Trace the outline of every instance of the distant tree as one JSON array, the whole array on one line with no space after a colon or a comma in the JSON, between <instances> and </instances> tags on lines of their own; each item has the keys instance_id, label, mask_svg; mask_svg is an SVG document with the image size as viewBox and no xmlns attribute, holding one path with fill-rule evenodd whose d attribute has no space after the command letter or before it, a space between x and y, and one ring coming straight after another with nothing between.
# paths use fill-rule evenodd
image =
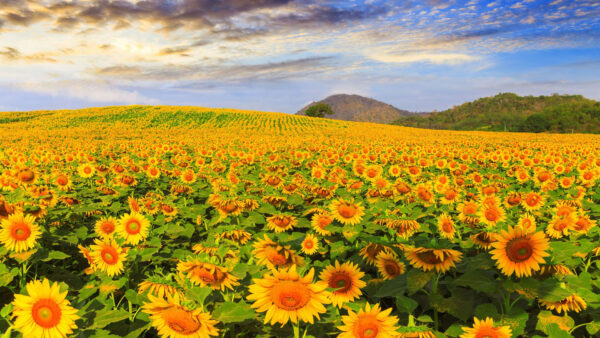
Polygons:
<instances>
[{"instance_id":1,"label":"distant tree","mask_svg":"<svg viewBox=\"0 0 600 338\"><path fill-rule=\"evenodd\" d=\"M541 114L533 114L526 118L526 119L521 126L521 131L539 133L547 130L551 128L551 123Z\"/></svg>"},{"instance_id":2,"label":"distant tree","mask_svg":"<svg viewBox=\"0 0 600 338\"><path fill-rule=\"evenodd\" d=\"M333 110L331 108L328 104L322 103L318 103L306 109L306 114L307 116L323 118L326 114L329 115L334 114Z\"/></svg>"}]
</instances>

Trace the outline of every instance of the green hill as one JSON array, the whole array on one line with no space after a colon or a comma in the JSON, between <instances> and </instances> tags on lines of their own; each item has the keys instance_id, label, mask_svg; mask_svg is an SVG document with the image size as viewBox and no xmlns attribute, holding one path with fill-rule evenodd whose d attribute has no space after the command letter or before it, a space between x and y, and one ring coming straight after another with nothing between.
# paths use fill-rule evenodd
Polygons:
<instances>
[{"instance_id":1,"label":"green hill","mask_svg":"<svg viewBox=\"0 0 600 338\"><path fill-rule=\"evenodd\" d=\"M432 113L426 116L420 115L412 115L398 119L393 123L399 125L422 128L439 129L464 130L515 131L530 132L548 132L569 133L573 132L586 133L600 133L600 102L584 98L580 95L523 96L512 93L502 93L495 96L482 98L452 108L444 111Z\"/></svg>"}]
</instances>

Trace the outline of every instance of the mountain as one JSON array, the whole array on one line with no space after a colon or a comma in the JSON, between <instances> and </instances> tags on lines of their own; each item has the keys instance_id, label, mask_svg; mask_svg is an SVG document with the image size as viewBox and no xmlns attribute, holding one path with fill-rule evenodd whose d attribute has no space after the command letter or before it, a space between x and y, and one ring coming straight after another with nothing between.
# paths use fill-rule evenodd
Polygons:
<instances>
[{"instance_id":1,"label":"mountain","mask_svg":"<svg viewBox=\"0 0 600 338\"><path fill-rule=\"evenodd\" d=\"M383 123L390 123L410 114L408 111L399 109L393 106L374 99L357 95L337 94L328 97L320 101L311 103L295 114L304 115L309 107L317 103L327 103L335 113L326 117L340 120Z\"/></svg>"},{"instance_id":2,"label":"mountain","mask_svg":"<svg viewBox=\"0 0 600 338\"><path fill-rule=\"evenodd\" d=\"M469 130L511 131L536 132L548 132L569 133L573 132L590 133L600 133L600 102L588 99L580 95L522 96L512 93L501 93L495 96L482 98L456 106L444 111L431 113L427 115L410 115L396 120L394 124L412 127L436 129Z\"/></svg>"}]
</instances>

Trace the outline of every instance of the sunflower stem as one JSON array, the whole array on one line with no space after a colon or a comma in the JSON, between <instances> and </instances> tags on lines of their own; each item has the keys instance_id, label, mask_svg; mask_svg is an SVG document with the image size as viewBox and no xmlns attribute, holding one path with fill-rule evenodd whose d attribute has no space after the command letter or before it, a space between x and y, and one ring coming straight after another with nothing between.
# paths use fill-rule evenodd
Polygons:
<instances>
[{"instance_id":1,"label":"sunflower stem","mask_svg":"<svg viewBox=\"0 0 600 338\"><path fill-rule=\"evenodd\" d=\"M295 323L297 324L293 324L293 328L294 338L300 338L299 327L299 323Z\"/></svg>"},{"instance_id":2,"label":"sunflower stem","mask_svg":"<svg viewBox=\"0 0 600 338\"><path fill-rule=\"evenodd\" d=\"M435 331L439 331L439 314L437 308L434 308L434 323ZM441 274L439 273L438 273L433 283L432 292L433 295L437 295L439 278L440 278Z\"/></svg>"}]
</instances>

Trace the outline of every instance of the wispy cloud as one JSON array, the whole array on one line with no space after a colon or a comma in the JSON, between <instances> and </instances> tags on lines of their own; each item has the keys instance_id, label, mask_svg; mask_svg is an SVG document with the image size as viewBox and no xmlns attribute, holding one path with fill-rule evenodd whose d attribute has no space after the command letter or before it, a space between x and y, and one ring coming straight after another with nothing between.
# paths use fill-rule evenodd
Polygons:
<instances>
[{"instance_id":1,"label":"wispy cloud","mask_svg":"<svg viewBox=\"0 0 600 338\"><path fill-rule=\"evenodd\" d=\"M27 81L19 84L18 87L23 90L57 97L65 97L85 100L90 102L107 103L140 104L158 104L158 100L146 97L140 94L136 91L130 91L121 89L102 82L78 81L65 81L43 82Z\"/></svg>"}]
</instances>

